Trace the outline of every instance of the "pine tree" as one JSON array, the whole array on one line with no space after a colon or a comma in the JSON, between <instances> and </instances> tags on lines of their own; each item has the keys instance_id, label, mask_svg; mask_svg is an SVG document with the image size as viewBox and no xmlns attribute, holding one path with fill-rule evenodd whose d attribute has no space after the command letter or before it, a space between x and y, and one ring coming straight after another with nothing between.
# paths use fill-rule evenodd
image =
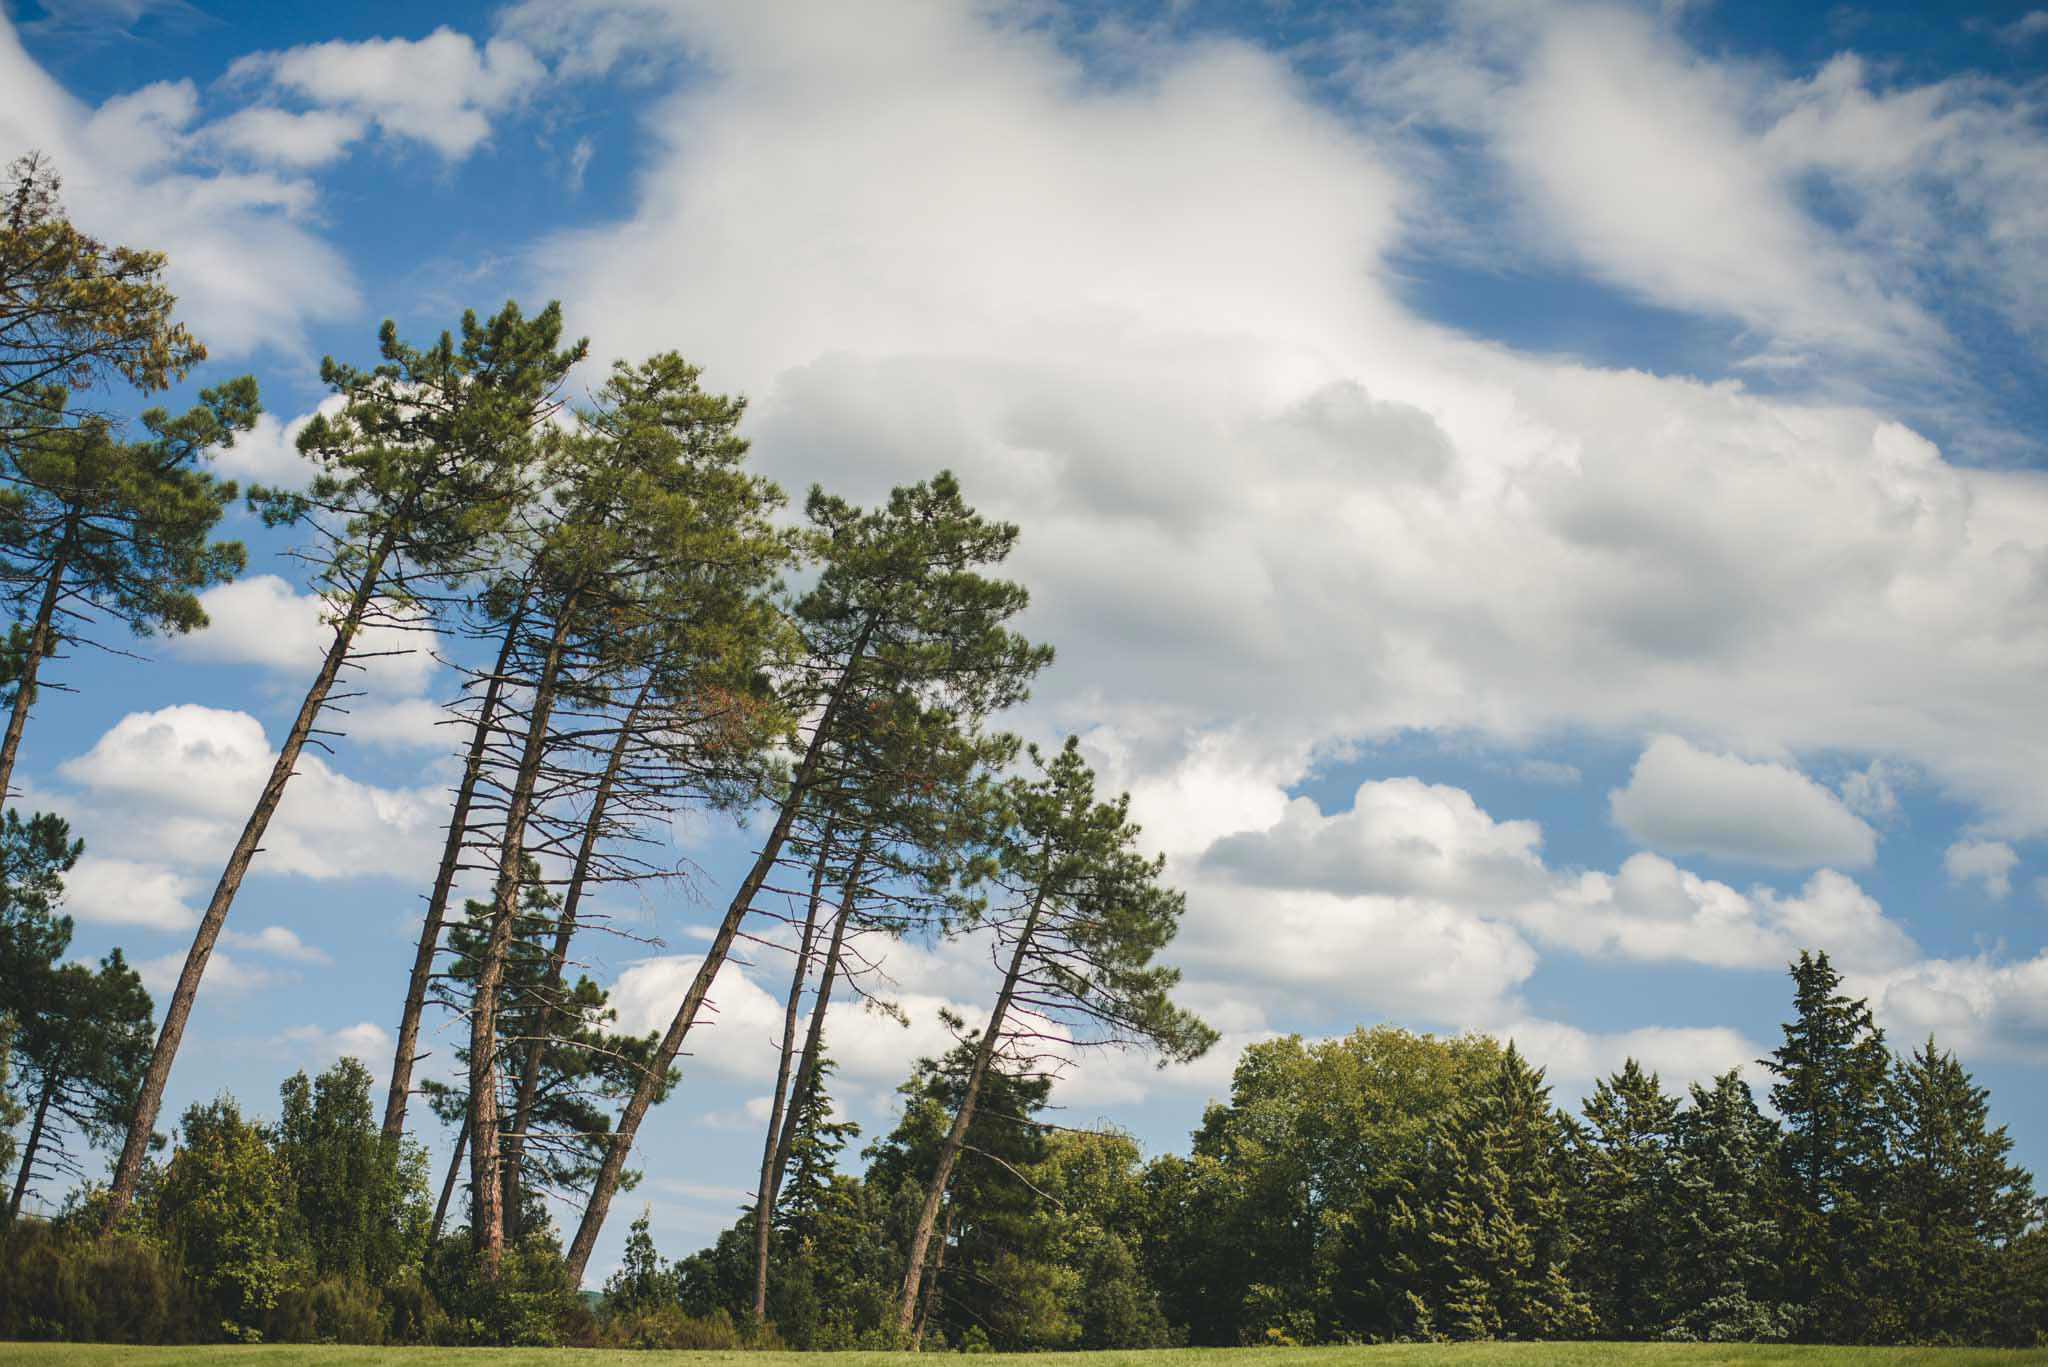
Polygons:
<instances>
[{"instance_id":1,"label":"pine tree","mask_svg":"<svg viewBox=\"0 0 2048 1367\"><path fill-rule=\"evenodd\" d=\"M1999 1254L2038 1216L2031 1175L2007 1160L2014 1143L2004 1128L1989 1125L1987 1090L1975 1085L1954 1054L1938 1050L1932 1037L1920 1048L1894 1065L1889 1093L1890 1144L1894 1158L1886 1204L1890 1235L1882 1252L1882 1275L1901 1316L1903 1337L1913 1342L1955 1344L1982 1342L2000 1316Z\"/></svg>"},{"instance_id":2,"label":"pine tree","mask_svg":"<svg viewBox=\"0 0 2048 1367\"><path fill-rule=\"evenodd\" d=\"M1111 802L1096 801L1094 774L1080 755L1078 739L1073 737L1049 761L1033 746L1028 753L1040 775L1005 784L990 858L981 871L996 898L978 917L978 927L993 935L1005 970L913 1230L897 1310L898 1333L911 1334L928 1244L991 1064L1002 1057L1013 1071L1041 1071L1056 1051L1101 1044L1145 1046L1171 1061L1193 1060L1214 1043L1217 1033L1170 999L1180 974L1155 960L1177 932L1185 897L1160 883L1165 859L1146 859L1137 848L1139 830L1128 821L1128 793Z\"/></svg>"},{"instance_id":3,"label":"pine tree","mask_svg":"<svg viewBox=\"0 0 2048 1367\"><path fill-rule=\"evenodd\" d=\"M1592 1306L1568 1276L1573 1247L1561 1177L1563 1132L1539 1070L1531 1070L1511 1044L1491 1084L1449 1113L1436 1129L1427 1160L1410 1193L1396 1200L1388 1224L1389 1239L1398 1247L1393 1270L1406 1284L1400 1331L1424 1337L1542 1339L1579 1337L1593 1327Z\"/></svg>"},{"instance_id":4,"label":"pine tree","mask_svg":"<svg viewBox=\"0 0 2048 1367\"><path fill-rule=\"evenodd\" d=\"M1679 1101L1661 1091L1659 1079L1630 1058L1612 1078L1600 1080L1582 1108L1585 1126L1573 1128L1575 1182L1572 1221L1578 1252L1574 1276L1591 1301L1599 1337L1611 1339L1651 1338L1666 1318L1673 1244L1672 1230L1675 1126Z\"/></svg>"},{"instance_id":5,"label":"pine tree","mask_svg":"<svg viewBox=\"0 0 2048 1367\"><path fill-rule=\"evenodd\" d=\"M35 1174L85 1176L81 1156L68 1148L67 1131L93 1147L118 1134L129 1118L153 1038L153 1004L137 973L126 964L119 949L113 949L97 967L72 962L48 968L33 978L15 1045L30 1121L6 1214L13 1219Z\"/></svg>"},{"instance_id":6,"label":"pine tree","mask_svg":"<svg viewBox=\"0 0 2048 1367\"><path fill-rule=\"evenodd\" d=\"M75 401L80 393L117 380L145 394L168 388L206 358L206 350L172 316L176 300L162 281L166 260L161 253L105 244L74 227L62 208L60 179L47 158L33 152L16 159L7 169L0 212L0 321L0 448L17 447L25 434L80 418Z\"/></svg>"},{"instance_id":7,"label":"pine tree","mask_svg":"<svg viewBox=\"0 0 2048 1367\"><path fill-rule=\"evenodd\" d=\"M1881 1206L1890 1162L1885 1105L1891 1060L1866 1002L1839 993L1841 979L1824 954L1802 953L1790 971L1795 983L1795 1019L1784 1026L1785 1043L1762 1063L1777 1077L1770 1096L1786 1127L1779 1157L1785 1180L1780 1214L1786 1299L1804 1308L1802 1336L1824 1342L1855 1343L1881 1333L1894 1309L1878 1262L1888 1234Z\"/></svg>"},{"instance_id":8,"label":"pine tree","mask_svg":"<svg viewBox=\"0 0 2048 1367\"><path fill-rule=\"evenodd\" d=\"M567 1255L570 1274L579 1277L592 1252L623 1165L664 1072L678 1055L768 875L778 864L800 816L839 781L827 760L849 712L863 696L909 695L926 708L942 708L961 718L980 718L1024 697L1031 676L1051 658L1049 649L1033 646L1006 627L1028 600L1022 587L980 573L1008 557L1018 529L984 519L965 504L955 478L944 472L927 483L896 488L884 509L863 512L814 488L805 509L814 529L808 547L821 564L817 581L797 606L807 656L793 674L785 711L814 719L780 791L753 864L741 879L659 1046L657 1065L620 1113L608 1154Z\"/></svg>"},{"instance_id":9,"label":"pine tree","mask_svg":"<svg viewBox=\"0 0 2048 1367\"><path fill-rule=\"evenodd\" d=\"M1780 1161L1778 1128L1758 1111L1748 1085L1732 1070L1707 1087L1692 1086L1689 1106L1676 1117L1676 1169L1669 1189L1670 1281L1658 1337L1713 1342L1766 1342L1784 1339L1797 1323L1795 1311L1776 1300L1778 1276Z\"/></svg>"},{"instance_id":10,"label":"pine tree","mask_svg":"<svg viewBox=\"0 0 2048 1367\"><path fill-rule=\"evenodd\" d=\"M121 441L110 424L98 419L37 431L6 452L0 475L11 495L0 509L0 587L24 621L18 649L10 651L12 701L0 746L0 794L8 790L42 667L66 645L90 640L94 622L108 619L136 635L184 634L207 624L197 592L235 577L246 561L241 543L210 540L210 533L237 494L236 484L215 479L202 465L207 456L253 426L258 412L255 380L246 376L201 392L199 404L178 418L154 407L140 417L150 439Z\"/></svg>"},{"instance_id":11,"label":"pine tree","mask_svg":"<svg viewBox=\"0 0 2048 1367\"><path fill-rule=\"evenodd\" d=\"M654 1037L617 1034L609 1028L617 1018L604 989L581 976L545 1002L536 989L548 971L548 949L561 909L559 897L542 881L536 862L525 860L520 909L497 983L498 1009L492 1016L502 1050L533 1038L551 1001L558 1011L545 1039L524 1141L516 1150L501 1144L497 1161L517 1159L522 1168L515 1180L501 1180L501 1189L519 1193L519 1201L498 1214L504 1240L511 1244L547 1221L542 1196L575 1194L588 1188L607 1149L609 1118L603 1107L630 1092L653 1062ZM435 989L442 1004L458 1014L472 1014L493 911L490 903L472 900L448 937L453 959ZM431 1233L438 1238L467 1148L474 1146L474 1108L465 1089L430 1081L422 1088L437 1116L462 1127ZM492 1111L500 1128L512 1123L515 1108L501 1104ZM457 1062L469 1065L469 1045L457 1046ZM508 1089L516 1080L498 1077L495 1085ZM664 1080L663 1091L678 1079L672 1070ZM636 1184L638 1173L627 1173L625 1186Z\"/></svg>"},{"instance_id":12,"label":"pine tree","mask_svg":"<svg viewBox=\"0 0 2048 1367\"><path fill-rule=\"evenodd\" d=\"M112 1231L133 1199L150 1135L201 979L231 908L304 750L329 706L343 667L360 663L361 634L377 621L414 626L425 597L479 573L496 536L528 499L537 428L545 428L558 386L586 349L581 342L559 352L560 310L553 304L529 321L511 302L487 322L465 313L460 346L448 332L426 350L403 344L388 319L380 332L381 364L367 371L325 359L321 377L346 401L339 414L318 414L300 435L299 449L320 467L305 493L256 491L267 523L299 525L324 543L321 553L307 552L334 633L257 800L223 868L171 995L104 1210L105 1229Z\"/></svg>"}]
</instances>

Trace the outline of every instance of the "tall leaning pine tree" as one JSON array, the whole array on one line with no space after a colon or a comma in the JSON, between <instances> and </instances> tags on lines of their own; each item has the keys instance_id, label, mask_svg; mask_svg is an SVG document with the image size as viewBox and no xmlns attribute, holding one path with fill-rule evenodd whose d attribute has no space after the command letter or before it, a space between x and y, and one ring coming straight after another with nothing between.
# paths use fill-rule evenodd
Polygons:
<instances>
[{"instance_id":1,"label":"tall leaning pine tree","mask_svg":"<svg viewBox=\"0 0 2048 1367\"><path fill-rule=\"evenodd\" d=\"M828 759L851 706L862 696L899 694L967 716L986 715L1022 698L1031 677L1050 659L1050 650L1032 646L1005 625L1027 602L1023 588L981 572L1007 558L1018 532L1014 526L984 519L966 505L950 472L894 491L886 507L865 512L814 489L807 502L813 556L823 563L817 581L794 610L809 653L789 691L788 710L811 719L794 764L779 790L755 860L743 877L662 1039L657 1062L620 1114L611 1145L567 1255L570 1276L579 1278L593 1250L636 1133L705 1002L714 981L801 813L839 780Z\"/></svg>"},{"instance_id":2,"label":"tall leaning pine tree","mask_svg":"<svg viewBox=\"0 0 2048 1367\"><path fill-rule=\"evenodd\" d=\"M1178 930L1185 898L1161 882L1164 859L1148 859L1137 849L1138 828L1128 821L1128 794L1110 802L1097 801L1093 775L1072 736L1049 762L1033 747L1029 754L1040 774L1006 784L986 876L996 892L979 928L993 935L1003 975L913 1229L896 1310L897 1331L906 1339L912 1334L929 1245L986 1078L999 1060L1010 1072L1044 1072L1049 1050L1088 1044L1144 1045L1168 1061L1193 1060L1216 1041L1215 1031L1170 1000L1180 974L1155 960Z\"/></svg>"},{"instance_id":3,"label":"tall leaning pine tree","mask_svg":"<svg viewBox=\"0 0 2048 1367\"><path fill-rule=\"evenodd\" d=\"M345 400L340 414L317 416L300 436L300 449L319 469L305 493L259 491L253 496L273 524L299 523L317 537L316 582L333 628L330 643L214 891L169 1000L109 1194L104 1221L110 1230L132 1203L164 1090L196 993L222 926L343 668L358 654L363 627L382 616L408 619L435 587L477 572L479 551L527 498L537 434L547 423L560 385L586 349L581 342L562 350L559 306L552 304L529 320L512 302L485 322L466 312L459 342L447 333L425 350L403 344L389 320L380 331L381 363L367 371L326 359L321 376Z\"/></svg>"},{"instance_id":4,"label":"tall leaning pine tree","mask_svg":"<svg viewBox=\"0 0 2048 1367\"><path fill-rule=\"evenodd\" d=\"M247 375L201 393L201 403L176 418L157 408L141 415L148 439L128 442L100 419L38 428L7 450L0 472L10 496L0 508L0 591L12 599L25 629L13 658L13 701L0 742L0 794L8 792L42 665L65 645L88 639L95 622L110 621L136 635L181 634L207 625L197 592L232 578L244 566L244 548L237 542L213 541L210 534L237 492L235 484L218 480L204 467L209 454L253 427L258 411L255 380Z\"/></svg>"}]
</instances>

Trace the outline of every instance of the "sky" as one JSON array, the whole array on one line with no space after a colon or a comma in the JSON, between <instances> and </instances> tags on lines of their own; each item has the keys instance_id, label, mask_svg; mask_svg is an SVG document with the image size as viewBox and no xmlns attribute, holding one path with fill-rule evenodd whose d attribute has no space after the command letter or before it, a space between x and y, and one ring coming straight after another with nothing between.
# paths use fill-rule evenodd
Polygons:
<instances>
[{"instance_id":1,"label":"sky","mask_svg":"<svg viewBox=\"0 0 2048 1367\"><path fill-rule=\"evenodd\" d=\"M2017 5L1666 3L797 3L774 7L629 0L313 7L219 0L8 0L0 34L0 153L47 152L76 221L108 239L165 250L181 313L212 353L193 385L254 372L267 417L216 464L242 481L303 478L290 438L321 400L320 357L367 361L381 319L426 340L472 309L558 300L600 366L675 349L748 403L754 463L798 497L814 481L862 502L949 467L974 504L1023 528L1010 570L1033 594L1020 628L1059 652L1010 726L1042 742L1075 733L1188 899L1171 960L1223 1043L1198 1063L1160 1071L1135 1054L1084 1059L1054 1094L1065 1124L1124 1126L1153 1153L1177 1150L1249 1042L1379 1023L1514 1037L1569 1105L1632 1055L1677 1087L1739 1066L1761 1087L1801 948L1825 950L1901 1048L1932 1035L1973 1069L2029 1166L2048 1166L2048 328L2048 11ZM289 537L236 512L223 530L251 545L249 574L207 594L208 630L64 660L23 747L23 804L64 813L88 845L68 892L81 956L121 945L161 996L324 643ZM165 1110L229 1090L264 1115L284 1074L355 1053L383 1076L451 779L451 670L421 653L378 661L334 751L303 765L207 973ZM651 1116L592 1274L601 1278L642 1207L671 1257L709 1242L751 1190L786 956L764 943L724 969L677 1094ZM686 812L670 834L677 881L613 891L586 963L634 1028L664 1026L748 850L749 830ZM878 987L908 1018L834 1007L842 1107L878 1135L911 1060L946 1046L937 1010L985 1011L986 948L974 943L891 947ZM433 1022L426 1071L450 1069L455 1035Z\"/></svg>"}]
</instances>

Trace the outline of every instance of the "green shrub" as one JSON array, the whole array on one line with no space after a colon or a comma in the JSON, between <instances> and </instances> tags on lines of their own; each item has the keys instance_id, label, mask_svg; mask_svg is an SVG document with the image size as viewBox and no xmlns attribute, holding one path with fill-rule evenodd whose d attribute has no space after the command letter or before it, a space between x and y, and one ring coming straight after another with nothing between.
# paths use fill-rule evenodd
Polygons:
<instances>
[{"instance_id":1,"label":"green shrub","mask_svg":"<svg viewBox=\"0 0 2048 1367\"><path fill-rule=\"evenodd\" d=\"M219 1337L201 1298L164 1248L147 1238L123 1231L104 1241L82 1231L23 1217L0 1235L0 1339L163 1344L200 1342Z\"/></svg>"}]
</instances>

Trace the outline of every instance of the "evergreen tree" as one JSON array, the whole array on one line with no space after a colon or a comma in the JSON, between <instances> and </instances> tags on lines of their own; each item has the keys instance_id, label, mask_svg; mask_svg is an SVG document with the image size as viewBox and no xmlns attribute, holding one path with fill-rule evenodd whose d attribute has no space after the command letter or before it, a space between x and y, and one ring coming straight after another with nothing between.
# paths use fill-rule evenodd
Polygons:
<instances>
[{"instance_id":1,"label":"evergreen tree","mask_svg":"<svg viewBox=\"0 0 2048 1367\"><path fill-rule=\"evenodd\" d=\"M235 484L215 479L201 463L254 425L258 409L255 381L246 376L201 392L199 404L178 418L154 407L140 417L150 439L124 442L102 419L40 431L8 450L0 474L12 496L0 510L0 588L11 601L25 628L9 659L11 705L0 743L0 793L7 792L43 664L66 645L88 639L93 622L107 618L137 635L182 634L207 625L197 593L234 577L246 562L241 543L211 541L210 533L237 492Z\"/></svg>"},{"instance_id":2,"label":"evergreen tree","mask_svg":"<svg viewBox=\"0 0 2048 1367\"><path fill-rule=\"evenodd\" d=\"M1138 829L1128 821L1129 794L1107 803L1095 800L1095 776L1080 755L1078 739L1073 737L1049 761L1033 746L1029 754L1040 776L1006 783L992 854L981 872L999 899L977 918L1007 959L1003 977L937 1160L909 1246L897 1315L899 1333L912 1331L926 1253L955 1163L972 1123L983 1082L999 1053L1015 1071L1043 1071L1050 1050L1105 1044L1150 1046L1166 1061L1191 1061L1214 1043L1217 1033L1170 999L1180 974L1154 960L1176 934L1185 898L1160 882L1165 859L1146 859L1137 848Z\"/></svg>"},{"instance_id":3,"label":"evergreen tree","mask_svg":"<svg viewBox=\"0 0 2048 1367\"><path fill-rule=\"evenodd\" d=\"M30 1121L7 1210L9 1220L17 1216L27 1188L37 1172L83 1178L82 1159L67 1146L67 1131L95 1147L119 1132L129 1118L153 1037L153 1004L138 975L115 948L96 967L71 962L37 973L30 984L15 1047Z\"/></svg>"},{"instance_id":4,"label":"evergreen tree","mask_svg":"<svg viewBox=\"0 0 2048 1367\"><path fill-rule=\"evenodd\" d=\"M71 837L67 821L53 814L37 813L25 822L17 810L9 809L0 818L0 1015L11 1015L21 1024L48 1003L47 979L72 940L72 919L60 913L64 875L73 868L83 852L83 842Z\"/></svg>"},{"instance_id":5,"label":"evergreen tree","mask_svg":"<svg viewBox=\"0 0 2048 1367\"><path fill-rule=\"evenodd\" d=\"M776 867L800 815L813 806L818 791L839 785L827 754L860 697L903 695L963 719L983 717L1023 697L1030 678L1050 659L1050 650L1032 646L1005 626L1027 602L1022 587L980 573L1007 558L1018 532L1014 526L985 520L965 504L954 477L945 472L928 482L895 489L885 509L864 512L813 488L806 510L814 529L808 547L822 565L816 582L797 605L806 654L787 690L786 714L814 718L779 792L772 820L661 1040L657 1062L623 1110L567 1258L571 1274L579 1277L593 1249L621 1169L662 1077L680 1052L718 973L771 870Z\"/></svg>"},{"instance_id":6,"label":"evergreen tree","mask_svg":"<svg viewBox=\"0 0 2048 1367\"><path fill-rule=\"evenodd\" d=\"M610 1117L603 1108L631 1090L652 1062L655 1037L617 1034L608 1028L617 1018L606 991L582 975L562 990L560 1014L546 1036L523 1144L499 1149L501 1163L516 1155L522 1171L501 1188L521 1194L521 1201L498 1215L508 1244L546 1226L544 1194L571 1194L587 1189L606 1150ZM492 1014L502 1050L534 1037L547 1005L537 990L548 971L549 951L562 901L542 880L537 863L525 860L521 907L497 984L498 1010ZM493 910L491 904L472 900L448 937L453 959L435 989L444 1006L459 1014L471 1014ZM473 1108L464 1089L430 1081L423 1089L437 1116L462 1128L431 1231L438 1238L466 1148L473 1143ZM512 1124L515 1107L494 1107L497 1125ZM457 1048L457 1062L470 1063L468 1044ZM516 1080L499 1077L495 1084L506 1089ZM677 1080L673 1071L665 1079L664 1090ZM638 1173L628 1173L627 1186L637 1183ZM479 1219L472 1200L471 1220Z\"/></svg>"},{"instance_id":7,"label":"evergreen tree","mask_svg":"<svg viewBox=\"0 0 2048 1367\"><path fill-rule=\"evenodd\" d=\"M1779 1154L1785 1180L1780 1214L1785 1297L1804 1309L1803 1337L1822 1342L1860 1343L1883 1334L1895 1309L1879 1261L1889 1233L1881 1207L1890 1163L1886 1104L1891 1060L1866 1002L1839 993L1840 977L1824 954L1803 953L1790 970L1795 986L1795 1019L1784 1026L1785 1043L1762 1063L1777 1077L1770 1094L1786 1130Z\"/></svg>"},{"instance_id":8,"label":"evergreen tree","mask_svg":"<svg viewBox=\"0 0 2048 1367\"><path fill-rule=\"evenodd\" d=\"M1732 1070L1707 1087L1695 1084L1675 1123L1676 1163L1669 1189L1669 1287L1658 1337L1716 1342L1766 1342L1784 1339L1796 1324L1796 1311L1777 1301L1781 1173L1778 1128L1758 1110L1748 1085Z\"/></svg>"},{"instance_id":9,"label":"evergreen tree","mask_svg":"<svg viewBox=\"0 0 2048 1367\"><path fill-rule=\"evenodd\" d=\"M1600 1080L1582 1108L1585 1124L1572 1127L1574 1182L1572 1221L1577 1253L1573 1276L1589 1297L1599 1337L1613 1339L1651 1338L1667 1318L1673 1243L1675 1156L1673 1150L1679 1102L1662 1092L1658 1078L1630 1058L1612 1078Z\"/></svg>"},{"instance_id":10,"label":"evergreen tree","mask_svg":"<svg viewBox=\"0 0 2048 1367\"><path fill-rule=\"evenodd\" d=\"M1540 1339L1580 1337L1591 1329L1594 1319L1588 1299L1569 1279L1573 1251L1562 1178L1563 1130L1541 1078L1510 1044L1490 1085L1450 1111L1436 1127L1428 1156L1409 1194L1396 1199L1387 1225L1396 1250L1392 1271L1405 1286L1404 1305L1397 1309L1396 1332L1426 1337Z\"/></svg>"},{"instance_id":11,"label":"evergreen tree","mask_svg":"<svg viewBox=\"0 0 2048 1367\"><path fill-rule=\"evenodd\" d=\"M2004 1291L1997 1274L2001 1252L2039 1216L2030 1174L2007 1160L2014 1143L2004 1128L1989 1125L1987 1090L1975 1085L1954 1054L1938 1050L1932 1037L1909 1057L1894 1062L1887 1108L1893 1164L1886 1203L1888 1237L1881 1256L1884 1283L1902 1318L1902 1335L1911 1342L1957 1344L1983 1341L2001 1317Z\"/></svg>"},{"instance_id":12,"label":"evergreen tree","mask_svg":"<svg viewBox=\"0 0 2048 1367\"><path fill-rule=\"evenodd\" d=\"M676 1302L678 1288L675 1270L663 1264L650 1233L650 1211L645 1210L632 1222L619 1269L606 1282L602 1290L607 1313L629 1313L653 1309Z\"/></svg>"},{"instance_id":13,"label":"evergreen tree","mask_svg":"<svg viewBox=\"0 0 2048 1367\"><path fill-rule=\"evenodd\" d=\"M362 630L380 619L410 626L430 592L476 574L493 539L529 497L536 434L553 410L555 390L586 348L580 343L559 352L560 308L551 306L529 321L510 303L486 323L466 312L459 346L448 333L424 351L401 343L389 320L379 333L382 363L368 371L323 360L322 377L345 402L340 413L316 415L299 437L299 449L320 467L305 493L257 492L267 522L297 524L324 542L323 553L308 552L333 631L330 643L204 912L167 1007L105 1208L106 1229L113 1229L133 1198L152 1127L203 974L233 902L344 666L358 660Z\"/></svg>"},{"instance_id":14,"label":"evergreen tree","mask_svg":"<svg viewBox=\"0 0 2048 1367\"><path fill-rule=\"evenodd\" d=\"M117 380L149 394L182 380L207 352L173 317L175 299L162 280L166 260L161 253L106 244L75 228L62 208L60 179L48 159L31 152L16 159L7 169L0 206L0 325L0 448L16 448L25 435L79 417L73 401L78 394Z\"/></svg>"}]
</instances>

